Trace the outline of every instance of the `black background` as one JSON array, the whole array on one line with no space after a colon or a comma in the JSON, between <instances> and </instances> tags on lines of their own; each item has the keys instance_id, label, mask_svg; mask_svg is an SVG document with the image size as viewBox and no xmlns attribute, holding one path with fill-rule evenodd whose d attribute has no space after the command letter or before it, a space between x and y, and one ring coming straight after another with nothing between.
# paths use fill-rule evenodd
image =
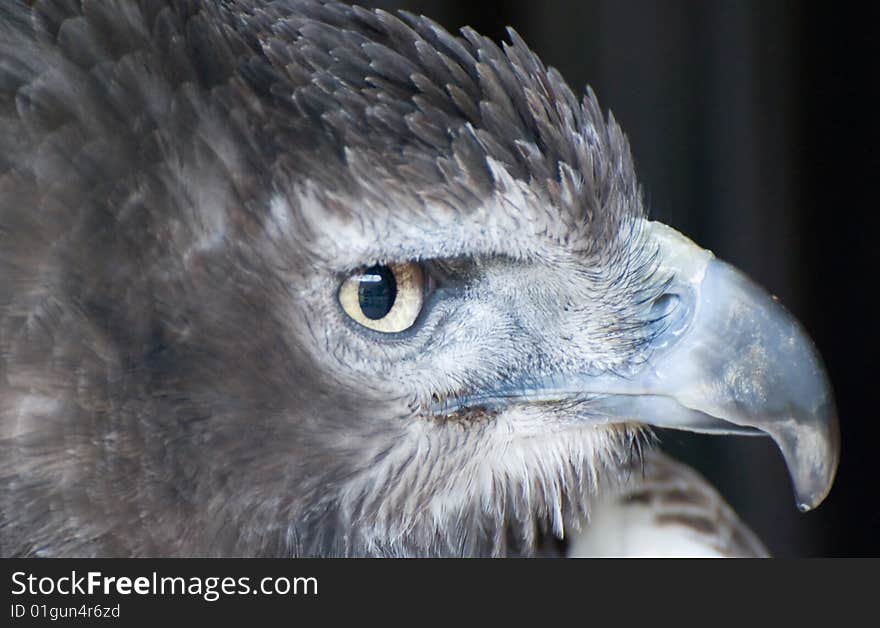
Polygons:
<instances>
[{"instance_id":1,"label":"black background","mask_svg":"<svg viewBox=\"0 0 880 628\"><path fill-rule=\"evenodd\" d=\"M511 24L548 65L557 66L577 93L590 83L604 108L611 109L628 136L652 217L667 222L749 274L781 299L813 336L825 360L836 392L842 431L842 458L836 483L827 501L815 512L799 514L781 455L769 439L701 437L671 431L662 434L664 447L690 462L710 478L777 556L880 555L880 494L878 464L878 414L873 398L878 342L878 310L873 304L878 289L877 113L878 56L876 18L861 6L783 1L627 1L612 0L477 2L462 0L378 0L361 4L427 14L452 31L466 24L497 40L506 38L504 27Z\"/></svg>"}]
</instances>

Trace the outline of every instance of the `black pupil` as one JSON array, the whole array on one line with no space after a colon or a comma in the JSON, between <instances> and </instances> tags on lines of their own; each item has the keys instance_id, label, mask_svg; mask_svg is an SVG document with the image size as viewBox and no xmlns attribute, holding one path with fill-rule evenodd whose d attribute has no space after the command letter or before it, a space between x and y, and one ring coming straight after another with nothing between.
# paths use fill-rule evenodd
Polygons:
<instances>
[{"instance_id":1,"label":"black pupil","mask_svg":"<svg viewBox=\"0 0 880 628\"><path fill-rule=\"evenodd\" d=\"M391 309L395 301L397 290L396 280L391 270L385 266L373 266L365 271L359 278L358 289L359 304L363 314L369 319L377 320L386 316Z\"/></svg>"}]
</instances>

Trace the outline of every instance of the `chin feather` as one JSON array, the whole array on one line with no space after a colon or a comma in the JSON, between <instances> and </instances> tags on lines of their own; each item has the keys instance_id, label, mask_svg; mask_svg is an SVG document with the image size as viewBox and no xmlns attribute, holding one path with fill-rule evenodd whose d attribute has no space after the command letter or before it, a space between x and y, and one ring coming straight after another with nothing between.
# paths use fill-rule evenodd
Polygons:
<instances>
[{"instance_id":1,"label":"chin feather","mask_svg":"<svg viewBox=\"0 0 880 628\"><path fill-rule=\"evenodd\" d=\"M525 417L526 412L508 411L475 426L446 423L439 425L425 423L414 427L409 438L381 461L350 483L335 515L340 521L334 528L347 531L345 538L332 540L334 549L345 555L418 556L499 556L535 554L550 539L564 540L568 531L577 530L589 517L591 499L606 487L619 485L640 467L643 450L654 440L649 430L638 424L626 424L565 428L538 435L523 430L523 423L530 424L535 417Z\"/></svg>"}]
</instances>

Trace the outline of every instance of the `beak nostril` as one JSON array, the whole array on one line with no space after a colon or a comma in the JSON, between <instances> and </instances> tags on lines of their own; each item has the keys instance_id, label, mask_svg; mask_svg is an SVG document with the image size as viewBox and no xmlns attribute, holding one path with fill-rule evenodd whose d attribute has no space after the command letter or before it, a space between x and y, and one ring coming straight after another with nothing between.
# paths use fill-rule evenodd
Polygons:
<instances>
[{"instance_id":1,"label":"beak nostril","mask_svg":"<svg viewBox=\"0 0 880 628\"><path fill-rule=\"evenodd\" d=\"M651 310L651 319L654 321L659 321L666 317L676 310L680 301L679 295L671 293L666 293L657 298L653 303Z\"/></svg>"}]
</instances>

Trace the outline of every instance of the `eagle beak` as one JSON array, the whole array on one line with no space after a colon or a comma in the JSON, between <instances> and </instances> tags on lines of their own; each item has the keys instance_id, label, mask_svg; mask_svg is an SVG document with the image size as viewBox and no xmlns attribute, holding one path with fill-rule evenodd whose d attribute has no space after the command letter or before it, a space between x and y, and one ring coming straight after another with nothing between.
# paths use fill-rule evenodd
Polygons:
<instances>
[{"instance_id":1,"label":"eagle beak","mask_svg":"<svg viewBox=\"0 0 880 628\"><path fill-rule=\"evenodd\" d=\"M779 446L792 477L798 506L803 512L820 505L832 486L839 459L839 430L832 389L816 347L800 325L775 298L734 268L669 227L657 222L646 222L646 238L658 248L658 276L668 282L662 295L649 304L646 358L628 372L569 374L507 382L500 387L434 403L433 412L444 414L469 406L500 407L564 402L565 406L578 408L573 418L599 423L637 422L654 426L715 434L770 435Z\"/></svg>"},{"instance_id":2,"label":"eagle beak","mask_svg":"<svg viewBox=\"0 0 880 628\"><path fill-rule=\"evenodd\" d=\"M633 373L623 376L597 376L581 383L591 392L602 393L600 412L609 420L633 419L657 426L709 433L734 434L762 433L771 436L782 451L794 484L798 508L805 511L816 507L826 497L832 485L839 458L839 428L831 386L816 348L804 330L777 300L743 274L667 226L650 221L647 236L659 245L659 272L671 279L663 297L654 302L659 328L652 337L650 358Z\"/></svg>"}]
</instances>

